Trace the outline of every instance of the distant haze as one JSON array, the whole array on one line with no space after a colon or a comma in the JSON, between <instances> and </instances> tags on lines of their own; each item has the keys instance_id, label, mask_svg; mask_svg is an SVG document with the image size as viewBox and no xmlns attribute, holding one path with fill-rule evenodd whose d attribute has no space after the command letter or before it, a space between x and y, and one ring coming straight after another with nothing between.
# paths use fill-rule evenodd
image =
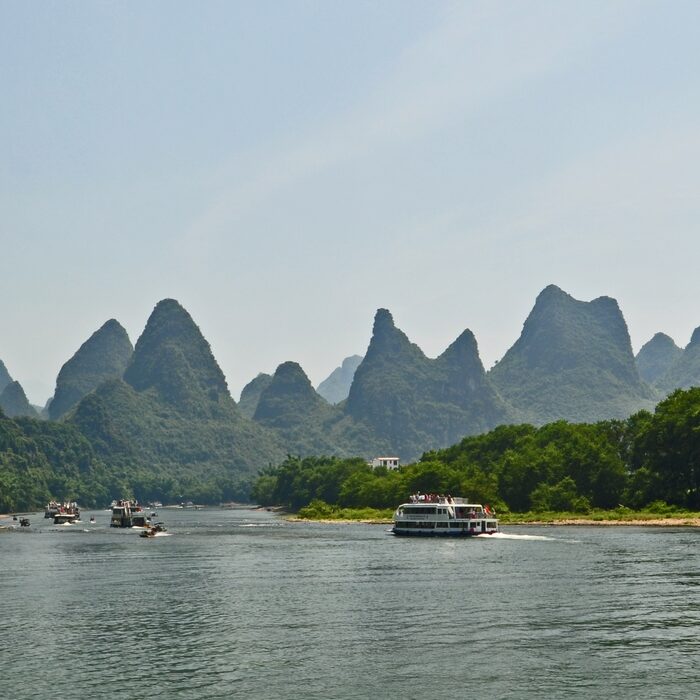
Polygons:
<instances>
[{"instance_id":1,"label":"distant haze","mask_svg":"<svg viewBox=\"0 0 700 700\"><path fill-rule=\"evenodd\" d=\"M580 300L614 296L625 318L635 352L659 331L684 348L699 322L700 192L700 2L434 2L387 0L377 3L234 3L215 0L205 3L125 0L119 3L0 3L0 88L4 103L0 115L0 359L34 405L47 402L62 366L107 319L117 319L135 344L158 300L174 297L196 319L236 398L246 382L286 361L298 362L316 386L351 354L365 355L376 309L390 309L398 326L432 358L440 354L466 327L472 330L487 369L515 342L538 293L552 282Z\"/></svg>"}]
</instances>

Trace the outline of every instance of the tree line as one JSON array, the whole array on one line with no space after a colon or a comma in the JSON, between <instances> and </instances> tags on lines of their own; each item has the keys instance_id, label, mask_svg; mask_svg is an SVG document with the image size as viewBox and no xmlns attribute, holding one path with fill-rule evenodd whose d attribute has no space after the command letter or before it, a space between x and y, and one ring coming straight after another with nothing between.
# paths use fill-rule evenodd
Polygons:
<instances>
[{"instance_id":1,"label":"tree line","mask_svg":"<svg viewBox=\"0 0 700 700\"><path fill-rule=\"evenodd\" d=\"M194 470L186 464L152 463L121 456L88 440L76 426L29 419L10 419L0 413L0 513L41 508L49 499L76 500L84 507L101 507L114 498L135 497L142 501L217 503L228 500L250 500L265 505L281 505L295 512L315 500L342 507L392 508L415 492L451 493L513 512L561 510L584 512L591 508L613 509L620 505L639 510L655 502L700 511L700 388L676 391L657 406L654 413L642 411L625 420L613 420L577 425L560 420L537 428L531 425L504 425L481 435L468 437L452 447L425 453L420 460L397 471L369 468L365 459L318 456L289 457L278 465L265 468L253 482L248 475L211 467Z\"/></svg>"},{"instance_id":2,"label":"tree line","mask_svg":"<svg viewBox=\"0 0 700 700\"><path fill-rule=\"evenodd\" d=\"M76 501L84 508L105 507L112 499L135 498L142 502L155 501L174 503L188 500L198 503L217 504L228 500L248 500L252 483L252 476L228 473L223 469L209 471L189 469L185 465L176 470L169 464L146 463L142 460L123 456L119 451L110 452L104 445L94 445L76 426L69 423L46 421L28 418L9 418L0 411L0 513L31 511L42 508L49 500Z\"/></svg>"},{"instance_id":3,"label":"tree line","mask_svg":"<svg viewBox=\"0 0 700 700\"><path fill-rule=\"evenodd\" d=\"M260 505L281 505L295 512L315 500L342 507L391 508L417 492L452 493L511 512L542 511L585 512L593 508L610 509L622 506L638 510L658 502L692 510L700 510L700 388L676 391L658 405L654 413L641 411L624 420L608 420L586 425L558 421L539 427L528 425L504 425L481 435L466 438L452 447L425 453L420 460L394 471L383 468L372 469L364 459L320 456L289 457L279 465L265 469L254 484L251 496Z\"/></svg>"}]
</instances>

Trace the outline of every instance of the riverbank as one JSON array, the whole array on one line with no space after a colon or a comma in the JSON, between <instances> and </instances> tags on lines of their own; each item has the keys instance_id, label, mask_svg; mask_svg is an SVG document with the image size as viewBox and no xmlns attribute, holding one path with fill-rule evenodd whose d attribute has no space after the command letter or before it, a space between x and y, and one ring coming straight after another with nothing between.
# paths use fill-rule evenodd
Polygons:
<instances>
[{"instance_id":1,"label":"riverbank","mask_svg":"<svg viewBox=\"0 0 700 700\"><path fill-rule=\"evenodd\" d=\"M500 523L507 526L513 525L520 526L526 525L555 526L643 526L666 527L700 527L700 517L675 517L657 518L604 519L582 518L544 519L520 520L510 520Z\"/></svg>"},{"instance_id":2,"label":"riverbank","mask_svg":"<svg viewBox=\"0 0 700 700\"><path fill-rule=\"evenodd\" d=\"M600 510L582 514L564 512L548 513L506 513L498 516L500 527L533 525L540 526L619 526L681 527L700 527L700 513L691 511L675 511L671 509L669 513L663 513L648 511L631 511L627 509L618 509L610 511ZM286 519L293 522L316 522L330 524L348 524L355 523L383 525L393 525L393 512L386 510L339 508L327 506L323 508L306 507L295 514L285 514Z\"/></svg>"},{"instance_id":3,"label":"riverbank","mask_svg":"<svg viewBox=\"0 0 700 700\"><path fill-rule=\"evenodd\" d=\"M359 524L382 525L393 525L393 519L360 518L356 519L342 518L306 518L293 515L286 515L285 519L290 522L306 523L313 522L324 524Z\"/></svg>"},{"instance_id":4,"label":"riverbank","mask_svg":"<svg viewBox=\"0 0 700 700\"><path fill-rule=\"evenodd\" d=\"M666 518L611 520L599 520L587 518L567 519L513 520L501 522L501 526L525 526L529 525L542 526L640 526L667 527L700 527L700 516L691 518ZM328 518L302 518L295 516L287 516L287 520L291 522L315 522L323 524L359 524L382 525L393 525L393 519L354 519L340 518L336 519Z\"/></svg>"}]
</instances>

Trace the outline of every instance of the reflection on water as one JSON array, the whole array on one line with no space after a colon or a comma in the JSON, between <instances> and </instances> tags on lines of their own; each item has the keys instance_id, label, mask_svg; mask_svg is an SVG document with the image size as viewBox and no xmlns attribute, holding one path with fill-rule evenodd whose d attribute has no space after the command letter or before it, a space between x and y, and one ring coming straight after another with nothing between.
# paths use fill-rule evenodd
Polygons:
<instances>
[{"instance_id":1,"label":"reflection on water","mask_svg":"<svg viewBox=\"0 0 700 700\"><path fill-rule=\"evenodd\" d=\"M3 697L26 700L49 696L184 698L373 698L475 697L492 698L697 697L699 688L693 664L699 650L700 604L693 595L700 580L699 532L691 529L506 527L506 533L469 540L394 538L381 526L287 522L265 511L160 511L170 536L146 539L134 532L109 529L107 512L95 513L97 523L58 528L34 515L30 530L0 535L0 608L4 631L0 649L0 691Z\"/></svg>"}]
</instances>

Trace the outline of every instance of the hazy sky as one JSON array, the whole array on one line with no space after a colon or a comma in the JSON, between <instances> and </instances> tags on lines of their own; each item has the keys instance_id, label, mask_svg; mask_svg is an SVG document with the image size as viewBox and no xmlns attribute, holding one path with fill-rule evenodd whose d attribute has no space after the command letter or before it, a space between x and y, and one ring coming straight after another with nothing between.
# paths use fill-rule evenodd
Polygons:
<instances>
[{"instance_id":1,"label":"hazy sky","mask_svg":"<svg viewBox=\"0 0 700 700\"><path fill-rule=\"evenodd\" d=\"M616 297L627 320L635 351L657 331L667 332L683 347L700 320L700 2L494 1L483 2L339 1L52 1L0 0L0 358L36 404L47 401L62 363L109 317L121 321L135 343L157 301L172 296L187 308L212 346L234 396L260 371L271 372L285 359L299 362L316 385L347 355L365 353L376 308L390 308L399 327L430 356L437 356L466 327L474 332L487 368L515 341L539 291L552 282L583 301L603 295Z\"/></svg>"}]
</instances>

